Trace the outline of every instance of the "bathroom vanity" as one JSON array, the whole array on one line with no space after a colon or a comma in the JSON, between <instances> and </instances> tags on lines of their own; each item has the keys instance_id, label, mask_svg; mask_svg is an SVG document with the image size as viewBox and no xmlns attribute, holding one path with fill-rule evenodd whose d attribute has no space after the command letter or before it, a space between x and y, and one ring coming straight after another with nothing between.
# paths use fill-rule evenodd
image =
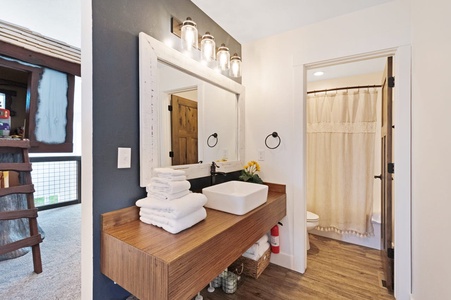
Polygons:
<instances>
[{"instance_id":1,"label":"bathroom vanity","mask_svg":"<svg viewBox=\"0 0 451 300\"><path fill-rule=\"evenodd\" d=\"M194 226L175 235L167 232L160 228L139 221L139 208L134 206L107 213L102 215L101 259L101 272L141 300L180 299L191 299L222 271L230 265L237 259L262 236L268 232L274 225L286 215L286 193L284 185L269 184L269 189L267 202L246 214L241 216L231 214L207 208L207 218Z\"/></svg>"}]
</instances>

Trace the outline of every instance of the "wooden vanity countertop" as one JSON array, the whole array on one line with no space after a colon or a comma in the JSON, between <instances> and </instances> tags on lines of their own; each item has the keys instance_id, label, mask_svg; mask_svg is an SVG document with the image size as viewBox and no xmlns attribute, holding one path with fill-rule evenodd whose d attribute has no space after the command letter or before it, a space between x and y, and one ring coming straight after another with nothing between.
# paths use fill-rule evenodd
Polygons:
<instances>
[{"instance_id":1,"label":"wooden vanity countertop","mask_svg":"<svg viewBox=\"0 0 451 300\"><path fill-rule=\"evenodd\" d=\"M139 208L134 206L107 213L102 215L101 264L101 272L141 300L178 299L191 299L213 279L239 257L262 236L268 232L274 225L286 215L286 194L284 185L269 184L269 189L267 202L243 216L238 216L207 208L207 218L194 226L175 235L155 226L146 224L139 220Z\"/></svg>"}]
</instances>

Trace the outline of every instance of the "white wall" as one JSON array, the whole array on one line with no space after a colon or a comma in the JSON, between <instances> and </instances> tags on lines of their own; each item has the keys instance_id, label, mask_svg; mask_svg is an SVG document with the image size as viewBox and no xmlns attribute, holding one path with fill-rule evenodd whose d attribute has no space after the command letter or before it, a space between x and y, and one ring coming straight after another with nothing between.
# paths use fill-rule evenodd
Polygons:
<instances>
[{"instance_id":1,"label":"white wall","mask_svg":"<svg viewBox=\"0 0 451 300\"><path fill-rule=\"evenodd\" d=\"M261 162L261 176L265 181L283 183L287 184L287 217L282 221L284 225L281 229L281 254L272 256L272 261L287 267L303 271L305 254L304 233L294 236L294 229L297 222L305 223L305 215L294 215L294 207L306 207L303 186L304 177L303 168L303 99L302 92L298 93L299 89L303 90L304 79L302 67L304 63L311 63L376 51L410 44L410 1L399 0L329 20L282 34L243 45L243 83L246 87L246 160L256 159L258 149L264 149L266 160ZM264 138L273 131L277 131L283 140L281 146L275 150L267 150L264 145Z\"/></svg>"},{"instance_id":2,"label":"white wall","mask_svg":"<svg viewBox=\"0 0 451 300\"><path fill-rule=\"evenodd\" d=\"M16 0L12 1L8 0L0 0L0 19L4 21L25 27L33 31L66 43L76 47L81 47L81 0Z\"/></svg>"},{"instance_id":3,"label":"white wall","mask_svg":"<svg viewBox=\"0 0 451 300\"><path fill-rule=\"evenodd\" d=\"M450 299L451 295L451 241L449 237L451 226L451 187L450 183L451 163L449 156L451 152L451 99L449 95L451 60L451 37L450 33L451 21L449 14L451 10L451 1L437 1L429 2L418 0L412 0L412 32L413 66L412 83L413 87L412 120L412 146L413 170L412 183L412 234L413 296L414 300L433 299Z\"/></svg>"}]
</instances>

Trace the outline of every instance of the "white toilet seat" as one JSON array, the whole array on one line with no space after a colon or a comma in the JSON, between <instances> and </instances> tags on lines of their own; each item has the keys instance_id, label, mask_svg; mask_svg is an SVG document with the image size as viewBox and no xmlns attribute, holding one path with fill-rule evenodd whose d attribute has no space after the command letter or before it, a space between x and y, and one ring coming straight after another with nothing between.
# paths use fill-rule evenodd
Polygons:
<instances>
[{"instance_id":1,"label":"white toilet seat","mask_svg":"<svg viewBox=\"0 0 451 300\"><path fill-rule=\"evenodd\" d=\"M307 222L315 222L319 220L319 216L309 211L307 211Z\"/></svg>"}]
</instances>

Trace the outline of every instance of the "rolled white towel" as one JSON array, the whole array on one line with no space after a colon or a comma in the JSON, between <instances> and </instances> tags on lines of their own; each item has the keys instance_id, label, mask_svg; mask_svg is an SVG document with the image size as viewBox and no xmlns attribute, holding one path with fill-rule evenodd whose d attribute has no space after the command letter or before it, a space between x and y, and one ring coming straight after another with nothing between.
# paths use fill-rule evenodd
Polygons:
<instances>
[{"instance_id":1,"label":"rolled white towel","mask_svg":"<svg viewBox=\"0 0 451 300\"><path fill-rule=\"evenodd\" d=\"M140 210L149 210L161 213L166 213L174 219L178 219L187 215L197 210L203 206L207 203L207 199L205 195L200 193L191 193L181 198L169 201L152 198L149 197L141 199L136 202L136 205L142 209Z\"/></svg>"},{"instance_id":2,"label":"rolled white towel","mask_svg":"<svg viewBox=\"0 0 451 300\"><path fill-rule=\"evenodd\" d=\"M265 234L265 235L260 238L256 243L249 248L246 252L247 253L251 255L255 255L253 254L258 253L260 246L267 242L268 242L268 235Z\"/></svg>"},{"instance_id":3,"label":"rolled white towel","mask_svg":"<svg viewBox=\"0 0 451 300\"><path fill-rule=\"evenodd\" d=\"M191 191L187 190L185 190L180 192L174 193L168 193L151 191L147 193L148 197L150 197L162 200L171 200L178 199L187 195L191 193Z\"/></svg>"},{"instance_id":4,"label":"rolled white towel","mask_svg":"<svg viewBox=\"0 0 451 300\"><path fill-rule=\"evenodd\" d=\"M202 207L194 212L180 219L176 220L161 218L151 215L147 216L140 216L140 220L145 223L154 225L160 227L169 232L173 234L179 233L181 231L191 227L196 224L205 219L207 215L205 208Z\"/></svg>"},{"instance_id":5,"label":"rolled white towel","mask_svg":"<svg viewBox=\"0 0 451 300\"><path fill-rule=\"evenodd\" d=\"M185 175L185 171L181 170L176 170L169 168L155 168L154 171L156 175L156 176L164 178L171 178L179 176L183 176Z\"/></svg>"},{"instance_id":6,"label":"rolled white towel","mask_svg":"<svg viewBox=\"0 0 451 300\"><path fill-rule=\"evenodd\" d=\"M254 254L250 254L245 252L245 253L241 255L243 256L256 261L261 258L262 255L269 249L270 245L267 241L266 243L264 243L258 248L258 252Z\"/></svg>"},{"instance_id":7,"label":"rolled white towel","mask_svg":"<svg viewBox=\"0 0 451 300\"><path fill-rule=\"evenodd\" d=\"M152 182L152 179L150 184L146 189L147 192L158 192L170 194L174 194L185 191L190 189L191 185L189 181L169 181L165 183Z\"/></svg>"},{"instance_id":8,"label":"rolled white towel","mask_svg":"<svg viewBox=\"0 0 451 300\"><path fill-rule=\"evenodd\" d=\"M156 176L151 178L151 183L160 183L165 184L169 182L184 181L186 180L186 176L184 175L180 175L178 176L174 176L170 178L156 177Z\"/></svg>"}]
</instances>

